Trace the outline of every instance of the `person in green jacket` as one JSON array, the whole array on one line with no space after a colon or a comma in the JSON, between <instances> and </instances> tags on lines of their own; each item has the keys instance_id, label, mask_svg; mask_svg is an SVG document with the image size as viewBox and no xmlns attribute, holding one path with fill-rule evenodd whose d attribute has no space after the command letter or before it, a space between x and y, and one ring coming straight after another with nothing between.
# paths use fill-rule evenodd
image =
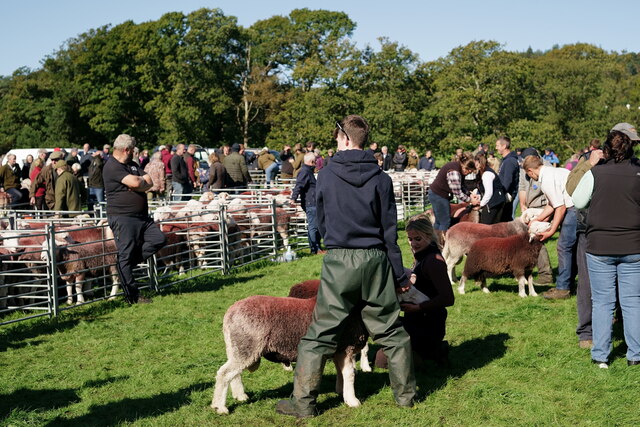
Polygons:
<instances>
[{"instance_id":1,"label":"person in green jacket","mask_svg":"<svg viewBox=\"0 0 640 427\"><path fill-rule=\"evenodd\" d=\"M80 198L80 185L77 178L70 172L67 163L63 160L59 160L54 164L57 176L55 187L55 202L54 211L81 211Z\"/></svg>"}]
</instances>

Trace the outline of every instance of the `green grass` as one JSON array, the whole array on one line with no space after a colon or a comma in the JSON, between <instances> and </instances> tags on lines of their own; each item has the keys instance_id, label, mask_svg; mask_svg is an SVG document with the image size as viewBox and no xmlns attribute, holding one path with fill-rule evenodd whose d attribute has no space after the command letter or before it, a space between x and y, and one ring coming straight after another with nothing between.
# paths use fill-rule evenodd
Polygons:
<instances>
[{"instance_id":1,"label":"green grass","mask_svg":"<svg viewBox=\"0 0 640 427\"><path fill-rule=\"evenodd\" d=\"M288 397L292 390L292 373L284 371L280 365L264 361L258 371L242 375L250 400L242 404L229 399L230 416L219 416L209 408L216 371L226 359L221 329L223 313L234 301L255 294L286 295L291 284L320 276L321 257L305 257L294 263L249 268L232 276L200 278L155 296L153 304L129 307L120 301L101 303L66 312L56 320L38 319L0 328L0 424L15 426L30 425L231 425L254 426L279 425L521 425L640 425L637 397L640 391L640 369L626 367L620 331L616 333L613 362L609 370L601 370L590 363L590 353L577 347L575 297L562 301L547 301L541 298L519 299L514 278L489 280L490 295L482 293L478 287L468 283L466 295L456 295L456 303L449 311L447 338L451 345L451 368L445 369L429 365L417 374L420 401L412 411L395 407L385 372L357 373L356 394L364 404L358 409L347 408L334 392L335 368L328 363L319 402L322 413L316 418L300 422L274 413L276 400ZM406 266L412 263L403 232L401 239ZM555 258L555 241L549 242L549 252Z\"/></svg>"}]
</instances>

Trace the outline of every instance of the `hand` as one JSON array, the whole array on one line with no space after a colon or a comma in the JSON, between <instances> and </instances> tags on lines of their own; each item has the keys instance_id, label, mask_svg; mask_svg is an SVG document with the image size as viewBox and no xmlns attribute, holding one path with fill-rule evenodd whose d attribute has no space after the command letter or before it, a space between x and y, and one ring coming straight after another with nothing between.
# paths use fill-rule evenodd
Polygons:
<instances>
[{"instance_id":1,"label":"hand","mask_svg":"<svg viewBox=\"0 0 640 427\"><path fill-rule=\"evenodd\" d=\"M30 205L35 205L36 201L35 197L31 197L30 200Z\"/></svg>"},{"instance_id":2,"label":"hand","mask_svg":"<svg viewBox=\"0 0 640 427\"><path fill-rule=\"evenodd\" d=\"M400 304L402 310L406 313L416 313L421 311L420 306L416 304L405 303L401 303L403 304Z\"/></svg>"},{"instance_id":3,"label":"hand","mask_svg":"<svg viewBox=\"0 0 640 427\"><path fill-rule=\"evenodd\" d=\"M396 293L401 294L406 292L411 288L411 284L409 283L408 282L406 286L397 287L396 289Z\"/></svg>"},{"instance_id":4,"label":"hand","mask_svg":"<svg viewBox=\"0 0 640 427\"><path fill-rule=\"evenodd\" d=\"M548 231L541 233L537 234L540 238L541 243L543 241L544 241L549 238L555 234L555 231L549 230Z\"/></svg>"},{"instance_id":5,"label":"hand","mask_svg":"<svg viewBox=\"0 0 640 427\"><path fill-rule=\"evenodd\" d=\"M603 160L604 155L602 150L598 149L599 150L593 150L590 155L589 160L590 164L593 166L597 165L602 158Z\"/></svg>"}]
</instances>

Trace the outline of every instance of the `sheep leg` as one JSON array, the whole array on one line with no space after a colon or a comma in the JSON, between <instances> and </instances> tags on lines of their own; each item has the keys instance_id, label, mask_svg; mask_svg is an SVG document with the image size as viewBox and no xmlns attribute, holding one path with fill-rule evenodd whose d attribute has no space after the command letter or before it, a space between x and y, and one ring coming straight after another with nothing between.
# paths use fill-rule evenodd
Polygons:
<instances>
[{"instance_id":1,"label":"sheep leg","mask_svg":"<svg viewBox=\"0 0 640 427\"><path fill-rule=\"evenodd\" d=\"M289 247L289 243L288 234L286 229L281 227L277 227L277 231L278 231L282 239L284 247L286 248Z\"/></svg>"},{"instance_id":2,"label":"sheep leg","mask_svg":"<svg viewBox=\"0 0 640 427\"><path fill-rule=\"evenodd\" d=\"M222 414L228 414L229 412L226 406L226 398L229 385L232 380L241 374L243 368L235 360L229 360L217 371L216 380L211 407L216 410L217 413Z\"/></svg>"},{"instance_id":3,"label":"sheep leg","mask_svg":"<svg viewBox=\"0 0 640 427\"><path fill-rule=\"evenodd\" d=\"M531 274L528 277L529 296L538 296L538 295L534 288L533 282L533 278Z\"/></svg>"},{"instance_id":4,"label":"sheep leg","mask_svg":"<svg viewBox=\"0 0 640 427\"><path fill-rule=\"evenodd\" d=\"M490 293L490 291L487 286L486 283L486 277L482 277L480 284L480 285L482 292L486 293Z\"/></svg>"},{"instance_id":5,"label":"sheep leg","mask_svg":"<svg viewBox=\"0 0 640 427\"><path fill-rule=\"evenodd\" d=\"M111 291L108 300L114 300L116 296L116 295L119 291L119 280L117 272L115 268L114 267L111 271L112 283Z\"/></svg>"},{"instance_id":6,"label":"sheep leg","mask_svg":"<svg viewBox=\"0 0 640 427\"><path fill-rule=\"evenodd\" d=\"M232 396L238 401L243 402L249 399L249 396L245 393L241 377L241 375L239 374L231 380L230 384Z\"/></svg>"},{"instance_id":7,"label":"sheep leg","mask_svg":"<svg viewBox=\"0 0 640 427\"><path fill-rule=\"evenodd\" d=\"M519 291L518 293L520 297L525 298L527 295L525 291L525 284L527 283L527 279L523 276L516 276L516 278L518 282L518 287Z\"/></svg>"},{"instance_id":8,"label":"sheep leg","mask_svg":"<svg viewBox=\"0 0 640 427\"><path fill-rule=\"evenodd\" d=\"M75 284L76 292L77 296L76 301L77 304L81 304L85 302L83 291L83 283L85 278L85 274L81 274L77 274Z\"/></svg>"},{"instance_id":9,"label":"sheep leg","mask_svg":"<svg viewBox=\"0 0 640 427\"><path fill-rule=\"evenodd\" d=\"M66 287L67 291L67 304L72 305L73 303L73 283L72 279L71 279L66 282L67 283Z\"/></svg>"},{"instance_id":10,"label":"sheep leg","mask_svg":"<svg viewBox=\"0 0 640 427\"><path fill-rule=\"evenodd\" d=\"M461 294L465 294L465 285L467 278L464 274L461 276L460 283L458 287L458 293Z\"/></svg>"},{"instance_id":11,"label":"sheep leg","mask_svg":"<svg viewBox=\"0 0 640 427\"><path fill-rule=\"evenodd\" d=\"M347 406L352 407L360 407L360 401L356 398L354 389L355 375L355 355L351 355L346 352L341 352L338 354L334 355L334 362L335 362L338 374L337 375L336 388L341 387L344 401Z\"/></svg>"},{"instance_id":12,"label":"sheep leg","mask_svg":"<svg viewBox=\"0 0 640 427\"><path fill-rule=\"evenodd\" d=\"M372 369L369 362L368 357L368 355L369 347L367 342L362 350L361 349L360 356L360 366L362 371L365 372L372 372Z\"/></svg>"}]
</instances>

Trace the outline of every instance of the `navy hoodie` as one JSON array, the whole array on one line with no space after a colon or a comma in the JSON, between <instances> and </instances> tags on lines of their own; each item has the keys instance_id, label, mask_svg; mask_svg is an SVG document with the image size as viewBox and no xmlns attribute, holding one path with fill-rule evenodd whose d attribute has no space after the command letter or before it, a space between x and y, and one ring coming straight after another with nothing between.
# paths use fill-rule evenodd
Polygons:
<instances>
[{"instance_id":1,"label":"navy hoodie","mask_svg":"<svg viewBox=\"0 0 640 427\"><path fill-rule=\"evenodd\" d=\"M397 214L392 182L390 177L381 171L374 156L362 150L345 150L335 154L328 166L321 169L318 175L316 187L316 202L318 227L327 248L367 249L377 248L385 251L391 263L396 280L396 286L402 285L406 282L401 253L397 243Z\"/></svg>"}]
</instances>

